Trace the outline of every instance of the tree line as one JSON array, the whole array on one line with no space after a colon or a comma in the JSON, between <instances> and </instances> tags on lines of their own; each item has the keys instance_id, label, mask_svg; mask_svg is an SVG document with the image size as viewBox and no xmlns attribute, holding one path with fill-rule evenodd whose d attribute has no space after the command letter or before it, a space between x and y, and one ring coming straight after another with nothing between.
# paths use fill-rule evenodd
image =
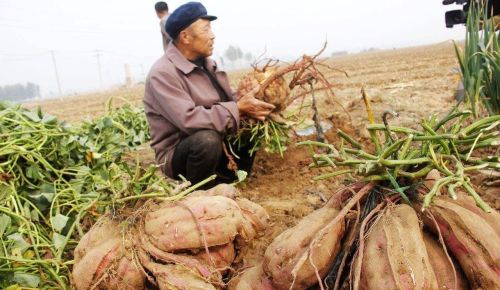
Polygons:
<instances>
[{"instance_id":1,"label":"tree line","mask_svg":"<svg viewBox=\"0 0 500 290\"><path fill-rule=\"evenodd\" d=\"M11 85L0 86L0 100L17 101L21 101L30 99L39 98L40 96L40 86L37 84L29 82L25 84L18 83Z\"/></svg>"}]
</instances>

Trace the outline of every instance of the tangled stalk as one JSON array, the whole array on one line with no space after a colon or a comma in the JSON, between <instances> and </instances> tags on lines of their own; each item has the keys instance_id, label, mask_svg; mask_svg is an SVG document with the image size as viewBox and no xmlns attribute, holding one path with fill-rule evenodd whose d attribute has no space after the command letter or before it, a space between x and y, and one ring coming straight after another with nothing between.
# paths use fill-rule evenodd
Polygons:
<instances>
[{"instance_id":1,"label":"tangled stalk","mask_svg":"<svg viewBox=\"0 0 500 290\"><path fill-rule=\"evenodd\" d=\"M400 186L407 180L414 181L425 177L433 168L442 173L445 177L436 182L424 199L423 208L427 208L434 197L440 192L443 187L448 186L448 194L453 198L457 198L456 190L461 187L474 198L478 206L488 212L492 210L475 191L466 173L473 171L487 168L496 170L500 168L498 157L500 114L478 120L470 124L471 111L460 112L456 111L439 120L434 116L428 120L421 120L421 130L397 126L390 126L386 121L382 124L371 124L367 126L375 151L371 152L365 148L351 136L344 132L338 131L342 141L338 151L333 145L318 142L306 141L297 144L327 148L328 152L314 154L311 167L332 167L332 172L316 176L316 180L324 179L345 174L354 174L362 177L367 181L388 181L408 204L409 202L405 187ZM494 156L480 157L474 157L472 152L481 148L489 148L497 151ZM385 137L382 144L379 137L380 132L384 133Z\"/></svg>"},{"instance_id":2,"label":"tangled stalk","mask_svg":"<svg viewBox=\"0 0 500 290\"><path fill-rule=\"evenodd\" d=\"M345 113L349 116L347 112L336 99L333 90L333 86L320 69L326 69L330 71L338 71L318 59L326 47L326 42L322 49L316 54L312 56L305 55L290 65L282 65L278 60L269 60L260 68L253 66L254 71L248 74L241 80L238 90L239 95L244 95L259 84L261 88L256 97L261 100L273 104L276 108L265 121L244 120L239 133L230 139L230 143L239 147L250 144L252 153L263 147L267 152L277 152L283 155L292 130L292 121L281 114L296 100L311 95L315 104L313 92L321 90L325 91L330 98L343 109ZM314 104L315 119L319 125L319 115ZM297 94L292 95L293 90L298 88ZM290 78L288 82L284 77Z\"/></svg>"}]
</instances>

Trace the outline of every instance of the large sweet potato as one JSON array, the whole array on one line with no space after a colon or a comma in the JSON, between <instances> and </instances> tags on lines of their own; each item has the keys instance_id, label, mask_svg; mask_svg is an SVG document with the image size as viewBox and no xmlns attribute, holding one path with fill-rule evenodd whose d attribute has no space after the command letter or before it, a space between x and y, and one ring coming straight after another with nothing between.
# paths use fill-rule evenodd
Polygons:
<instances>
[{"instance_id":1,"label":"large sweet potato","mask_svg":"<svg viewBox=\"0 0 500 290\"><path fill-rule=\"evenodd\" d=\"M468 282L460 266L453 257L450 256L451 260L448 258L441 244L432 236L424 231L424 240L429 259L435 274L438 284L439 289L448 290L465 290L469 289ZM452 269L453 266L455 269L455 273Z\"/></svg>"},{"instance_id":2,"label":"large sweet potato","mask_svg":"<svg viewBox=\"0 0 500 290\"><path fill-rule=\"evenodd\" d=\"M340 243L345 230L345 216L349 210L370 192L374 185L372 182L368 184L356 184L335 194L325 206L302 219L295 227L288 229L275 238L271 245L267 248L264 256L263 269L277 289L305 289L315 284L326 275L340 249ZM352 196L351 190L359 190L339 212L340 205L348 198Z\"/></svg>"},{"instance_id":3,"label":"large sweet potato","mask_svg":"<svg viewBox=\"0 0 500 290\"><path fill-rule=\"evenodd\" d=\"M302 219L295 227L286 230L277 237L266 250L264 258L264 270L271 278L273 284L278 289L305 289L319 282L316 273L317 271L322 278L326 274L329 268L340 248L340 243L344 230L344 219L332 225L331 222L339 212L337 209L329 207L323 207Z\"/></svg>"},{"instance_id":4,"label":"large sweet potato","mask_svg":"<svg viewBox=\"0 0 500 290\"><path fill-rule=\"evenodd\" d=\"M426 250L417 216L414 210L408 205L389 206L385 211L374 223L370 229L363 248L358 253L355 263L355 268L361 267L360 277L354 277L354 289L406 289L438 289L438 285Z\"/></svg>"},{"instance_id":5,"label":"large sweet potato","mask_svg":"<svg viewBox=\"0 0 500 290\"><path fill-rule=\"evenodd\" d=\"M433 216L436 222L449 250L456 258L459 262L470 283L471 287L475 289L500 289L500 237L498 233L498 226L492 227L498 224L498 213L481 213L475 208L471 207L467 200L455 201L445 196L440 196L435 198L428 210L430 214L424 214L424 221L426 226L437 234L437 229L431 215Z\"/></svg>"},{"instance_id":6,"label":"large sweet potato","mask_svg":"<svg viewBox=\"0 0 500 290\"><path fill-rule=\"evenodd\" d=\"M228 285L228 290L274 290L276 289L272 284L269 278L265 274L262 267L262 263L255 266L246 269L241 273L232 278Z\"/></svg>"},{"instance_id":7,"label":"large sweet potato","mask_svg":"<svg viewBox=\"0 0 500 290\"><path fill-rule=\"evenodd\" d=\"M75 263L73 267L73 283L78 290L83 290L95 288L100 289L144 289L145 285L145 278L140 268L140 266L133 262L132 253L126 248L131 246L131 241L127 241L122 238L119 224L107 216L103 216L81 240L74 252Z\"/></svg>"},{"instance_id":8,"label":"large sweet potato","mask_svg":"<svg viewBox=\"0 0 500 290\"><path fill-rule=\"evenodd\" d=\"M167 252L190 249L195 249L202 248L206 246L211 247L219 245L223 245L233 241L236 236L243 230L243 216L238 206L235 201L229 198L221 196L197 196L185 198L181 201L174 203L164 203L159 205L157 209L150 212L145 217L143 234L147 236L151 243L160 250Z\"/></svg>"}]
</instances>

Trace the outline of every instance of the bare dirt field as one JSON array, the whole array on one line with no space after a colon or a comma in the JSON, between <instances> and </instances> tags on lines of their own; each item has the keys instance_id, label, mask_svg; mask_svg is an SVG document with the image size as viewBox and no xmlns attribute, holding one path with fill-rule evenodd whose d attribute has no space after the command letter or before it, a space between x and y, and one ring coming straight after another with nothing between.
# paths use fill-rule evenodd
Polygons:
<instances>
[{"instance_id":1,"label":"bare dirt field","mask_svg":"<svg viewBox=\"0 0 500 290\"><path fill-rule=\"evenodd\" d=\"M339 72L329 73L327 77L333 85L338 101L348 110L351 121L335 102L326 97L320 98L318 106L322 119L331 120L334 128L326 133L327 138L331 143L336 143L335 130L340 127L358 137L365 137L364 127L367 122L366 113L361 96L360 91L363 86L371 98L375 115L380 119L382 112L388 109L396 110L401 116L390 121L394 124L399 124L410 127L416 127L420 119L435 113L444 115L455 103L454 97L459 78L455 53L451 42L426 46L342 56L327 60L330 65L346 72L348 77ZM322 170L309 170L308 165L311 161L308 150L290 145L283 158L275 154L258 153L253 174L241 187L242 195L264 206L269 211L271 225L264 236L254 242L244 261L246 265L253 264L261 256L272 239L286 228L293 226L303 216L322 206L324 201L347 182L344 177L333 180L314 182L311 177L319 174ZM64 120L76 122L86 118L92 118L103 113L105 101L108 97L118 95L127 99L136 104L140 104L143 96L143 86L138 86L131 89L122 89L96 94L85 95L57 100L27 103L27 108L39 105L46 111ZM147 145L142 145L137 153L145 164L153 162L153 154ZM497 188L490 192L490 203L498 202L500 190ZM243 72L229 73L234 88Z\"/></svg>"}]
</instances>

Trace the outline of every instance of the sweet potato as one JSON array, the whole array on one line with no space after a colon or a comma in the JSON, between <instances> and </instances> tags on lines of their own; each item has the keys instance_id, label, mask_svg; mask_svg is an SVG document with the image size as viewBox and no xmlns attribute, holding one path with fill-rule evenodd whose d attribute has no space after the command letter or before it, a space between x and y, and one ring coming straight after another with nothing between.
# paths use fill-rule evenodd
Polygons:
<instances>
[{"instance_id":1,"label":"sweet potato","mask_svg":"<svg viewBox=\"0 0 500 290\"><path fill-rule=\"evenodd\" d=\"M262 267L262 263L257 265L246 269L241 273L232 278L228 284L228 289L231 290L274 290L276 289L272 284L269 278L265 274Z\"/></svg>"},{"instance_id":2,"label":"sweet potato","mask_svg":"<svg viewBox=\"0 0 500 290\"><path fill-rule=\"evenodd\" d=\"M242 198L238 198L236 201L244 218L244 229L245 236L242 236L243 239L247 241L253 239L258 233L262 233L267 227L269 216L263 207L247 199Z\"/></svg>"},{"instance_id":3,"label":"sweet potato","mask_svg":"<svg viewBox=\"0 0 500 290\"><path fill-rule=\"evenodd\" d=\"M145 278L143 274L140 270L140 266L133 262L132 253L125 248L131 246L131 241L125 241L122 237L119 224L107 216L103 216L81 240L74 252L75 262L73 269L73 283L78 290L83 290L95 288L102 289L144 289L145 285Z\"/></svg>"},{"instance_id":4,"label":"sweet potato","mask_svg":"<svg viewBox=\"0 0 500 290\"><path fill-rule=\"evenodd\" d=\"M257 93L256 98L272 104L276 106L276 111L280 111L285 109L290 93L290 89L284 77L280 76L270 83L268 87L263 90L261 90ZM266 80L276 73L277 69L276 67L269 67L264 70L256 70L244 76L241 80L238 86L238 93L242 95L246 94L258 85L262 85Z\"/></svg>"},{"instance_id":5,"label":"sweet potato","mask_svg":"<svg viewBox=\"0 0 500 290\"><path fill-rule=\"evenodd\" d=\"M414 210L408 205L389 206L382 215L373 224L365 241L365 246L359 250L355 263L355 267L361 267L361 277L354 277L354 288L365 289L438 289L438 284L428 257L417 216Z\"/></svg>"},{"instance_id":6,"label":"sweet potato","mask_svg":"<svg viewBox=\"0 0 500 290\"><path fill-rule=\"evenodd\" d=\"M340 248L340 241L344 232L344 219L334 224L329 224L339 212L337 209L329 207L323 207L302 219L295 227L286 230L277 237L266 250L263 264L265 272L269 275L274 286L278 289L305 289L319 282L316 273L317 271L322 278L326 274Z\"/></svg>"},{"instance_id":7,"label":"sweet potato","mask_svg":"<svg viewBox=\"0 0 500 290\"><path fill-rule=\"evenodd\" d=\"M488 224L494 229L498 236L500 236L500 213L494 210L492 212L488 213L479 208L472 197L464 194L458 194L458 198L455 202L468 210L479 216Z\"/></svg>"},{"instance_id":8,"label":"sweet potato","mask_svg":"<svg viewBox=\"0 0 500 290\"><path fill-rule=\"evenodd\" d=\"M201 249L199 253L194 256L194 258L206 265L208 265L213 268L218 270L219 272L224 273L229 269L234 260L236 256L235 248L233 243L227 243L229 244L218 246L212 247L207 250L209 250L208 254L204 249Z\"/></svg>"},{"instance_id":9,"label":"sweet potato","mask_svg":"<svg viewBox=\"0 0 500 290\"><path fill-rule=\"evenodd\" d=\"M200 259L196 259L194 256L185 254L176 254L163 251L157 248L149 242L149 240L142 234L140 238L141 242L141 247L142 251L153 257L157 260L164 263L180 264L196 272L203 277L208 278L218 273L215 269L206 264L202 261Z\"/></svg>"},{"instance_id":10,"label":"sweet potato","mask_svg":"<svg viewBox=\"0 0 500 290\"><path fill-rule=\"evenodd\" d=\"M243 230L243 216L236 202L226 197L220 196L199 196L197 197L188 197L176 203L166 203L160 204L158 208L146 214L144 225L144 233L153 245L162 251L169 252L181 250L202 248L206 246L211 247L219 245L223 245L233 241L237 234Z\"/></svg>"},{"instance_id":11,"label":"sweet potato","mask_svg":"<svg viewBox=\"0 0 500 290\"><path fill-rule=\"evenodd\" d=\"M141 262L148 271L154 276L157 285L160 290L216 290L217 288L211 284L211 282L201 276L190 268L177 264L159 264L154 262L145 254L141 252Z\"/></svg>"},{"instance_id":12,"label":"sweet potato","mask_svg":"<svg viewBox=\"0 0 500 290\"><path fill-rule=\"evenodd\" d=\"M345 231L345 214L372 190L374 183L363 184L359 183L336 193L323 208L317 210L304 218L294 227L285 231L275 238L271 245L267 248L264 256L263 269L277 289L304 289L315 284L326 275L340 249L340 243ZM340 205L348 198L352 196L351 190L359 190L339 212Z\"/></svg>"},{"instance_id":13,"label":"sweet potato","mask_svg":"<svg viewBox=\"0 0 500 290\"><path fill-rule=\"evenodd\" d=\"M437 280L439 289L448 290L465 290L469 289L468 282L460 266L453 257L450 256L451 260L448 258L441 244L432 236L428 233L424 232L424 240L429 259ZM455 270L453 272L452 266Z\"/></svg>"},{"instance_id":14,"label":"sweet potato","mask_svg":"<svg viewBox=\"0 0 500 290\"><path fill-rule=\"evenodd\" d=\"M492 225L498 225L498 213L479 213L478 210L467 205L461 206L463 202L457 202L446 196L439 196L434 199L432 204L428 209L429 213L424 215L424 224L432 231L436 233L438 232L431 214L434 218L450 252L453 254L460 264L472 288L477 289L500 289L500 237L498 233L498 228L493 228ZM482 217L488 215L486 219Z\"/></svg>"}]
</instances>

